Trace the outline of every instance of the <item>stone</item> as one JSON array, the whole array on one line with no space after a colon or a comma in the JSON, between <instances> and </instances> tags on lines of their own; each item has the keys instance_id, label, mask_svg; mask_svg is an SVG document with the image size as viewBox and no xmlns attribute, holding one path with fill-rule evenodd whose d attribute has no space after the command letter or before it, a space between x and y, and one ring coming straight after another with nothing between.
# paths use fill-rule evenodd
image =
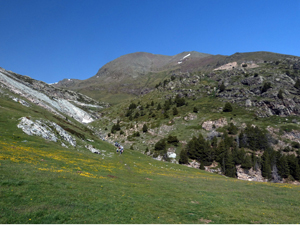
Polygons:
<instances>
[{"instance_id":1,"label":"stone","mask_svg":"<svg viewBox=\"0 0 300 225\"><path fill-rule=\"evenodd\" d=\"M245 103L246 108L247 107L251 107L252 105L252 103L250 99L247 99Z\"/></svg>"}]
</instances>

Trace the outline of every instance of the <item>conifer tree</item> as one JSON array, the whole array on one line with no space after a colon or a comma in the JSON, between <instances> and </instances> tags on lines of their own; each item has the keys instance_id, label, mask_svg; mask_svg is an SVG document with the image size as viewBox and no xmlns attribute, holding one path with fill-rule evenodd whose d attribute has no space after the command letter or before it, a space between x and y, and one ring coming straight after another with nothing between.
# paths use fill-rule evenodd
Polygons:
<instances>
[{"instance_id":1,"label":"conifer tree","mask_svg":"<svg viewBox=\"0 0 300 225\"><path fill-rule=\"evenodd\" d=\"M178 115L178 111L176 106L174 107L173 108L173 115Z\"/></svg>"},{"instance_id":2,"label":"conifer tree","mask_svg":"<svg viewBox=\"0 0 300 225\"><path fill-rule=\"evenodd\" d=\"M280 89L277 95L278 98L282 100L283 100L283 93L281 89Z\"/></svg>"},{"instance_id":3,"label":"conifer tree","mask_svg":"<svg viewBox=\"0 0 300 225\"><path fill-rule=\"evenodd\" d=\"M231 150L227 150L225 156L225 175L231 177L236 177L236 168L234 162L233 157L230 151Z\"/></svg>"},{"instance_id":4,"label":"conifer tree","mask_svg":"<svg viewBox=\"0 0 300 225\"><path fill-rule=\"evenodd\" d=\"M232 112L233 110L233 109L230 103L228 102L226 103L225 104L225 105L223 109L223 112Z\"/></svg>"},{"instance_id":5,"label":"conifer tree","mask_svg":"<svg viewBox=\"0 0 300 225\"><path fill-rule=\"evenodd\" d=\"M159 103L157 107L157 110L160 110L161 108L161 104Z\"/></svg>"},{"instance_id":6,"label":"conifer tree","mask_svg":"<svg viewBox=\"0 0 300 225\"><path fill-rule=\"evenodd\" d=\"M180 164L188 164L188 160L187 151L186 150L182 150L180 153L179 165Z\"/></svg>"},{"instance_id":7,"label":"conifer tree","mask_svg":"<svg viewBox=\"0 0 300 225\"><path fill-rule=\"evenodd\" d=\"M262 166L262 176L267 179L270 179L271 177L271 164L270 157L268 151L264 151L263 155L262 156L263 163Z\"/></svg>"},{"instance_id":8,"label":"conifer tree","mask_svg":"<svg viewBox=\"0 0 300 225\"><path fill-rule=\"evenodd\" d=\"M288 163L287 158L285 155L281 155L281 157L277 160L277 164L278 174L283 178L287 178L290 174L289 167Z\"/></svg>"},{"instance_id":9,"label":"conifer tree","mask_svg":"<svg viewBox=\"0 0 300 225\"><path fill-rule=\"evenodd\" d=\"M148 130L148 128L146 124L144 124L142 130L145 134Z\"/></svg>"}]
</instances>

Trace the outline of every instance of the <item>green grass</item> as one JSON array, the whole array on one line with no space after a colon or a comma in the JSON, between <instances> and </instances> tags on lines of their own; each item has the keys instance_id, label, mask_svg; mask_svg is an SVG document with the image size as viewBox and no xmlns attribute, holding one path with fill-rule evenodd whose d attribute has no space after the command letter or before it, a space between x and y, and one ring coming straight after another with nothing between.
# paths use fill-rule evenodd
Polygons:
<instances>
[{"instance_id":1,"label":"green grass","mask_svg":"<svg viewBox=\"0 0 300 225\"><path fill-rule=\"evenodd\" d=\"M299 200L300 187L295 185L251 182L237 180L174 164L156 161L137 152L126 150L124 154L102 159L102 156L53 146L37 148L23 146L21 141L8 143L2 141L0 159L1 182L0 219L0 223L201 223L205 220L211 220L211 223L297 223L300 205ZM108 147L106 151L114 151L113 147Z\"/></svg>"},{"instance_id":2,"label":"green grass","mask_svg":"<svg viewBox=\"0 0 300 225\"><path fill-rule=\"evenodd\" d=\"M116 223L198 223L298 223L300 210L300 186L285 184L263 183L242 181L175 164L153 160L139 152L126 149L123 155L116 154L114 146L96 139L90 131L75 121L68 122L62 121L46 111L34 105L30 109L5 98L0 99L0 224L11 223ZM70 129L75 133L84 134L86 138L95 139L94 146L98 149L107 151L101 155L94 154L80 146L84 143L77 138L79 145L75 148L63 148L57 143L45 141L41 138L24 134L21 129L17 128L18 119L23 116L48 119L61 124ZM175 119L174 128L169 134L178 136L179 140L187 140L197 133L202 132L201 125L203 121L224 117L228 119L233 118L239 121L253 121L252 114L235 105L232 113L221 113L216 110L225 104L211 97L205 97L194 101L189 100L189 106L179 107L180 115L186 115L192 111L194 104L198 107L197 119L192 121L185 121L181 118ZM108 116L115 119L119 117L122 107L119 105L108 110L104 110ZM152 139L150 135L141 133L141 137L134 144L144 151L146 146L141 141ZM254 123L265 125L274 120L285 122L277 117L260 119ZM154 127L158 124L165 124L168 120L159 117L155 122L154 118L149 121ZM144 97L150 103L157 93ZM102 120L108 125L109 131L112 124L109 120ZM101 125L101 120L92 124ZM111 158L107 153L113 153ZM181 143L176 152L182 147Z\"/></svg>"},{"instance_id":3,"label":"green grass","mask_svg":"<svg viewBox=\"0 0 300 225\"><path fill-rule=\"evenodd\" d=\"M114 146L98 140L93 143L98 149L105 150L105 155L97 155L81 148L64 148L53 142L48 142L41 138L24 134L21 130L16 128L18 118L29 113L29 109L13 102L1 100L0 146L0 223L124 223L261 223L297 223L299 219L300 195L300 187L294 185L250 182L229 178L180 165L157 161L138 152L126 149L123 155L116 154ZM80 129L67 124L79 133ZM37 117L41 115L41 111L32 115ZM114 153L112 157L108 157L106 153Z\"/></svg>"}]
</instances>

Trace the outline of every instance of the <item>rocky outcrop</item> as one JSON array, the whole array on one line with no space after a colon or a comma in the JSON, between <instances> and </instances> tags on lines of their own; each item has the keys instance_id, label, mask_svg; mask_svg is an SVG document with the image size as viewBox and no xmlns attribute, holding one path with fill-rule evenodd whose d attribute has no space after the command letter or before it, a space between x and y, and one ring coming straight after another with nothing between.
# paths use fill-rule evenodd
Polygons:
<instances>
[{"instance_id":1,"label":"rocky outcrop","mask_svg":"<svg viewBox=\"0 0 300 225\"><path fill-rule=\"evenodd\" d=\"M214 129L228 125L226 118L220 118L220 119L213 121L209 120L211 121L207 121L203 122L202 127L204 129L208 131L210 131Z\"/></svg>"},{"instance_id":2,"label":"rocky outcrop","mask_svg":"<svg viewBox=\"0 0 300 225\"><path fill-rule=\"evenodd\" d=\"M52 96L58 95L59 91L53 91L53 95L47 95L30 87L30 85L26 85L24 80L20 80L18 77L26 78L25 76L17 75L0 68L0 84L12 92L21 96L25 98L31 102L42 107L59 116L65 118L61 113L69 116L82 123L88 123L93 121L92 115L77 107L64 98L56 98ZM43 85L43 93L48 88L47 84L37 81L33 83L33 79L27 77L27 80L31 81L31 87L35 84Z\"/></svg>"},{"instance_id":3,"label":"rocky outcrop","mask_svg":"<svg viewBox=\"0 0 300 225\"><path fill-rule=\"evenodd\" d=\"M236 167L237 171L237 179L245 180L249 181L266 182L269 180L265 179L264 179L259 168L257 170L253 170L253 168L250 168L249 170L241 168L241 165L237 165Z\"/></svg>"},{"instance_id":4,"label":"rocky outcrop","mask_svg":"<svg viewBox=\"0 0 300 225\"><path fill-rule=\"evenodd\" d=\"M70 135L63 129L60 126L53 122L42 120L37 120L33 121L30 119L26 117L22 117L21 120L17 126L17 127L22 129L24 133L28 134L29 135L34 135L39 136L47 140L51 141L56 142L59 140L62 142L62 146L65 146L70 145L74 147L76 146L76 139Z\"/></svg>"},{"instance_id":5,"label":"rocky outcrop","mask_svg":"<svg viewBox=\"0 0 300 225\"><path fill-rule=\"evenodd\" d=\"M97 154L101 154L100 150L99 150L95 148L91 145L87 145L84 147L93 153Z\"/></svg>"}]
</instances>

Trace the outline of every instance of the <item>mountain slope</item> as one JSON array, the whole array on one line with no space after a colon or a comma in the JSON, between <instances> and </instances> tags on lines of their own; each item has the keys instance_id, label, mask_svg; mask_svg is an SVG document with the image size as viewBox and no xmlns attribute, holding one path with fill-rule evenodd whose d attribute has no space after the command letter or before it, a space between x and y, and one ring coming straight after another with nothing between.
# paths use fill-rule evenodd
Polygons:
<instances>
[{"instance_id":1,"label":"mountain slope","mask_svg":"<svg viewBox=\"0 0 300 225\"><path fill-rule=\"evenodd\" d=\"M152 89L157 81L163 79L170 70L179 68L188 61L198 61L212 55L192 51L194 52L184 52L174 56L157 55L149 53L141 52L134 53L122 56L108 63L101 68L99 70L96 75L86 80L80 81L71 79L71 81L63 80L53 86L67 88L73 90L77 90L80 92L99 100L118 103L124 100L124 96L127 99L140 94L141 92L146 93ZM112 96L117 96L117 98L110 97Z\"/></svg>"}]
</instances>

